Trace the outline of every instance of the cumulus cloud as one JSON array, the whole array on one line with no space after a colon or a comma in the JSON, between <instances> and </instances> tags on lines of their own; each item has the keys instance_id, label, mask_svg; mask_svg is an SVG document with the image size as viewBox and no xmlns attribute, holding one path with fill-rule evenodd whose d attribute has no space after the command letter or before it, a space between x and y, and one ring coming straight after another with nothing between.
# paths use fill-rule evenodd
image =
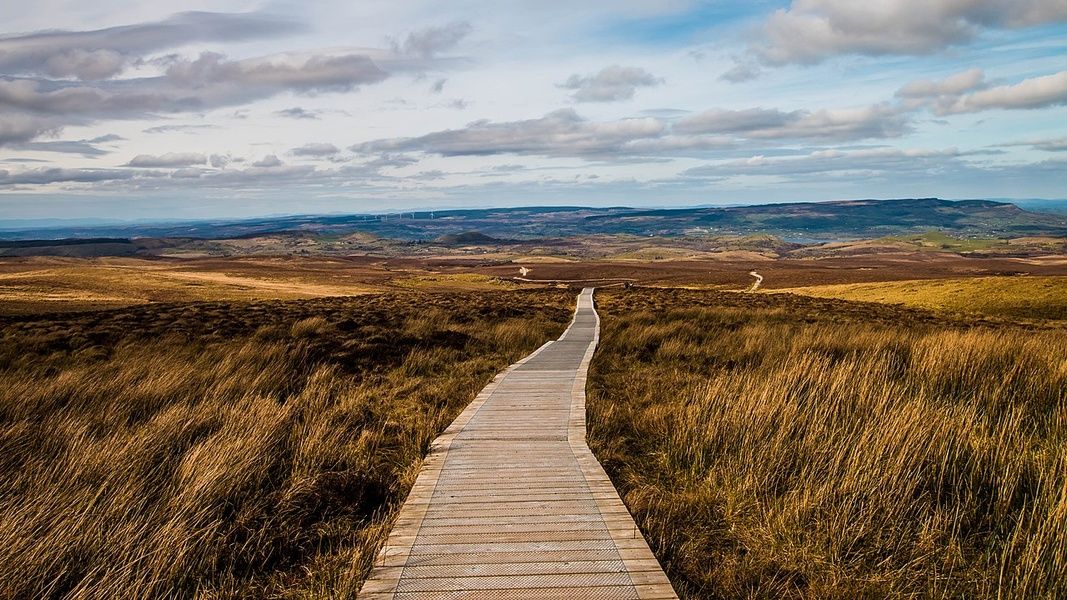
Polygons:
<instances>
[{"instance_id":1,"label":"cumulus cloud","mask_svg":"<svg viewBox=\"0 0 1067 600\"><path fill-rule=\"evenodd\" d=\"M762 72L760 65L749 57L739 57L735 59L734 66L720 76L720 80L726 81L734 83L739 83L757 78Z\"/></svg>"},{"instance_id":2,"label":"cumulus cloud","mask_svg":"<svg viewBox=\"0 0 1067 600\"><path fill-rule=\"evenodd\" d=\"M853 0L794 0L788 8L776 10L762 26L759 40L750 47L752 56L769 65L818 63L833 56L847 54L872 55L925 55L970 41L987 28L1020 28L1067 20L1067 3L1060 0L887 0L876 2L857 2Z\"/></svg>"},{"instance_id":3,"label":"cumulus cloud","mask_svg":"<svg viewBox=\"0 0 1067 600\"><path fill-rule=\"evenodd\" d=\"M1016 84L992 87L961 96L958 100L944 110L949 113L974 112L991 109L1032 109L1067 104L1067 71L1063 71L1050 75L1026 79Z\"/></svg>"},{"instance_id":4,"label":"cumulus cloud","mask_svg":"<svg viewBox=\"0 0 1067 600\"><path fill-rule=\"evenodd\" d=\"M920 80L909 83L899 90L897 95L909 101L914 107L929 106L936 114L943 115L977 112L994 109L1034 109L1067 104L1067 71L1025 79L1017 83L993 86L985 82L984 74L979 68L952 75L940 81Z\"/></svg>"},{"instance_id":5,"label":"cumulus cloud","mask_svg":"<svg viewBox=\"0 0 1067 600\"><path fill-rule=\"evenodd\" d=\"M232 61L217 53L203 53L196 60L174 59L163 76L137 79L82 82L39 79L0 79L0 144L27 141L48 132L59 131L64 125L89 123L102 119L135 119L163 114L189 112L238 105L288 92L302 93L345 92L362 85L380 82L389 75L363 54L283 54Z\"/></svg>"},{"instance_id":6,"label":"cumulus cloud","mask_svg":"<svg viewBox=\"0 0 1067 600\"><path fill-rule=\"evenodd\" d=\"M207 159L203 154L195 153L168 153L160 155L155 155L141 154L134 157L127 165L133 167L152 168L164 168L185 167L195 165L201 165L206 163Z\"/></svg>"},{"instance_id":7,"label":"cumulus cloud","mask_svg":"<svg viewBox=\"0 0 1067 600\"><path fill-rule=\"evenodd\" d=\"M313 157L318 157L331 156L336 154L340 151L335 145L328 143L309 143L291 150L291 154L296 156Z\"/></svg>"},{"instance_id":8,"label":"cumulus cloud","mask_svg":"<svg viewBox=\"0 0 1067 600\"><path fill-rule=\"evenodd\" d=\"M385 153L378 157L364 163L364 167L376 171L383 168L395 168L407 166L418 163L419 159L403 154L397 154Z\"/></svg>"},{"instance_id":9,"label":"cumulus cloud","mask_svg":"<svg viewBox=\"0 0 1067 600\"><path fill-rule=\"evenodd\" d=\"M467 22L456 22L443 26L427 28L409 33L403 41L397 40L393 42L394 51L401 54L421 58L431 58L442 52L452 49L472 31L472 26Z\"/></svg>"},{"instance_id":10,"label":"cumulus cloud","mask_svg":"<svg viewBox=\"0 0 1067 600\"><path fill-rule=\"evenodd\" d=\"M571 97L578 102L608 102L632 99L638 88L657 86L663 81L642 68L614 65L605 68L593 75L583 76L575 74L570 76L560 87L574 91Z\"/></svg>"},{"instance_id":11,"label":"cumulus cloud","mask_svg":"<svg viewBox=\"0 0 1067 600\"><path fill-rule=\"evenodd\" d=\"M281 160L275 155L271 154L265 156L261 159L252 163L252 167L271 169L269 168L281 167L283 164Z\"/></svg>"},{"instance_id":12,"label":"cumulus cloud","mask_svg":"<svg viewBox=\"0 0 1067 600\"><path fill-rule=\"evenodd\" d=\"M118 74L132 61L136 61L145 53L183 45L198 41L227 41L253 39L288 33L300 28L292 22L260 13L232 14L228 13L186 12L160 21L85 31L44 31L0 39L0 71L10 74L44 75L57 78L72 77L83 80L107 79Z\"/></svg>"},{"instance_id":13,"label":"cumulus cloud","mask_svg":"<svg viewBox=\"0 0 1067 600\"><path fill-rule=\"evenodd\" d=\"M295 30L296 26L262 14L182 13L164 21L89 31L48 31L0 39L0 105L0 145L25 142L68 125L87 125L103 119L136 119L174 113L195 112L240 105L284 93L313 94L350 91L385 80L393 72L441 69L448 61L434 57L458 43L470 30L469 24L460 23L413 32L393 49L340 49L283 53L235 60L215 52L203 52L192 58L175 54L147 59L145 53L204 40L230 41L277 35ZM124 79L116 78L129 63L163 71L156 75ZM313 118L317 113L296 107L278 113L291 118Z\"/></svg>"},{"instance_id":14,"label":"cumulus cloud","mask_svg":"<svg viewBox=\"0 0 1067 600\"><path fill-rule=\"evenodd\" d=\"M68 119L74 116L124 118L139 117L156 113L185 112L238 104L275 95L284 91L306 92L348 91L359 85L379 82L388 76L366 56L352 54L336 56L313 55L309 56L276 55L230 62L217 53L203 53L198 59L174 61L163 77L125 81L109 81L90 84L69 83L27 79L0 80L0 107L32 113L57 115Z\"/></svg>"},{"instance_id":15,"label":"cumulus cloud","mask_svg":"<svg viewBox=\"0 0 1067 600\"><path fill-rule=\"evenodd\" d=\"M212 90L224 97L235 93L240 88L250 92L257 89L262 94L272 94L285 90L305 92L348 91L361 84L380 82L387 77L386 73L365 54L320 55L316 54L306 55L282 54L257 58L233 61L218 53L204 52L195 61L177 61L169 67L166 73L167 80L178 88L205 89Z\"/></svg>"},{"instance_id":16,"label":"cumulus cloud","mask_svg":"<svg viewBox=\"0 0 1067 600\"><path fill-rule=\"evenodd\" d=\"M696 134L736 134L755 139L780 139L793 138L851 140L898 137L907 132L909 127L906 115L896 107L886 104L854 108L822 109L814 111L802 110L786 112L775 109L756 108L741 110L713 109L683 118L676 123L674 130L679 133Z\"/></svg>"},{"instance_id":17,"label":"cumulus cloud","mask_svg":"<svg viewBox=\"0 0 1067 600\"><path fill-rule=\"evenodd\" d=\"M232 157L228 155L218 154L212 154L209 158L209 163L212 167L222 169L220 168L224 168L232 162Z\"/></svg>"},{"instance_id":18,"label":"cumulus cloud","mask_svg":"<svg viewBox=\"0 0 1067 600\"><path fill-rule=\"evenodd\" d=\"M441 131L413 138L384 139L357 145L352 148L356 152L381 152L418 151L449 156L466 155L522 154L545 155L587 155L618 153L627 144L636 140L659 137L664 133L666 125L661 121L653 118L639 118L597 123L585 120L571 109L553 111L542 118L518 121L495 123L487 121L476 121L462 129Z\"/></svg>"}]
</instances>

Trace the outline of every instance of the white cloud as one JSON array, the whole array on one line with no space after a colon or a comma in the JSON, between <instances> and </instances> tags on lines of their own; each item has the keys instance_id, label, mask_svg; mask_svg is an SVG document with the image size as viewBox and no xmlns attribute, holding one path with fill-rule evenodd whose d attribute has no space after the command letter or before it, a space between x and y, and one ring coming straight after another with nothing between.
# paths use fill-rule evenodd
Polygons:
<instances>
[{"instance_id":1,"label":"white cloud","mask_svg":"<svg viewBox=\"0 0 1067 600\"><path fill-rule=\"evenodd\" d=\"M949 113L972 112L993 109L1032 109L1067 104L1067 70L1055 74L1027 79L1016 84L993 87L961 96L957 101L944 110Z\"/></svg>"},{"instance_id":2,"label":"white cloud","mask_svg":"<svg viewBox=\"0 0 1067 600\"><path fill-rule=\"evenodd\" d=\"M824 139L855 140L877 138L899 137L908 131L908 120L899 108L886 104L872 106L783 112L779 110L758 108L739 110L712 109L683 118L676 123L674 130L679 133L692 134L735 134L751 139Z\"/></svg>"},{"instance_id":3,"label":"white cloud","mask_svg":"<svg viewBox=\"0 0 1067 600\"><path fill-rule=\"evenodd\" d=\"M0 39L0 72L11 74L40 74L58 78L73 77L84 80L106 79L120 73L128 64L148 52L184 45L192 42L222 40L230 41L275 36L296 31L301 27L290 21L258 13L234 14L198 12L188 12L175 15L160 21L85 31L46 31L8 37Z\"/></svg>"},{"instance_id":4,"label":"white cloud","mask_svg":"<svg viewBox=\"0 0 1067 600\"><path fill-rule=\"evenodd\" d=\"M995 28L1011 29L1067 20L1067 3L1063 0L880 0L873 2L858 2L854 0L794 0L789 8L776 10L763 24L759 40L751 46L751 51L763 62L771 65L816 63L834 56L848 54L873 55L920 55L929 54L970 41L986 29Z\"/></svg>"},{"instance_id":5,"label":"white cloud","mask_svg":"<svg viewBox=\"0 0 1067 600\"><path fill-rule=\"evenodd\" d=\"M897 93L898 97L911 98L927 98L948 95L958 95L984 86L984 73L982 69L973 68L962 72L954 74L940 81L925 79L912 81L900 89Z\"/></svg>"},{"instance_id":6,"label":"white cloud","mask_svg":"<svg viewBox=\"0 0 1067 600\"><path fill-rule=\"evenodd\" d=\"M221 98L232 96L236 97L266 95L285 90L302 92L348 91L360 84L379 82L389 76L367 55L348 53L338 55L320 54L302 55L284 54L230 62L221 54L204 52L194 61L177 61L167 69L166 79L176 87L200 91L205 100L213 92Z\"/></svg>"},{"instance_id":7,"label":"white cloud","mask_svg":"<svg viewBox=\"0 0 1067 600\"><path fill-rule=\"evenodd\" d=\"M578 102L610 102L632 99L638 87L654 87L663 81L642 68L614 65L605 68L593 75L583 76L571 75L560 87L574 91L571 97Z\"/></svg>"},{"instance_id":8,"label":"white cloud","mask_svg":"<svg viewBox=\"0 0 1067 600\"><path fill-rule=\"evenodd\" d=\"M242 104L288 91L307 93L349 91L360 85L380 82L389 75L363 54L319 55L275 55L231 62L217 53L204 53L196 60L175 60L162 77L117 81L107 81L90 84L28 79L0 79L0 108L29 113L53 115L54 119L70 122L80 118L137 118L156 113L186 112Z\"/></svg>"},{"instance_id":9,"label":"white cloud","mask_svg":"<svg viewBox=\"0 0 1067 600\"><path fill-rule=\"evenodd\" d=\"M418 152L448 156L477 156L507 154L586 157L598 160L643 157L648 160L662 160L665 155L688 155L696 151L725 149L747 143L763 144L770 140L849 141L899 137L910 130L907 114L898 107L886 103L866 107L792 111L758 108L739 110L714 109L690 115L673 122L655 117L619 119L599 122L587 120L570 109L557 110L539 119L504 122L475 121L460 129L443 130L412 138L386 138L355 145L351 149L357 153Z\"/></svg>"},{"instance_id":10,"label":"white cloud","mask_svg":"<svg viewBox=\"0 0 1067 600\"><path fill-rule=\"evenodd\" d=\"M313 157L318 157L331 156L336 154L340 151L335 145L328 143L310 143L293 149L290 153L296 156Z\"/></svg>"},{"instance_id":11,"label":"white cloud","mask_svg":"<svg viewBox=\"0 0 1067 600\"><path fill-rule=\"evenodd\" d=\"M940 81L920 80L909 83L899 90L897 95L910 101L913 107L928 106L937 114L942 115L978 112L995 109L1034 109L1067 104L1067 71L1026 79L1014 84L991 86L985 82L983 72L977 68L956 74Z\"/></svg>"},{"instance_id":12,"label":"white cloud","mask_svg":"<svg viewBox=\"0 0 1067 600\"><path fill-rule=\"evenodd\" d=\"M926 144L962 125L969 129L953 143L1005 152L987 164L1023 164L1062 153L1057 109L1002 115L934 121L930 115L1056 105L1059 81L1028 76L1057 73L1058 26L1019 32L1011 29L1054 19L1063 0L1013 3L985 0L987 16L970 0L855 2L808 0L774 3L798 19L779 22L790 35L774 43L749 17L767 24L776 18L767 4L728 0L721 12L743 14L744 19L728 20L690 0L622 0L628 6L524 1L493 12L469 3L357 3L269 4L297 16L295 27L263 14L168 17L159 4L123 9L106 0L101 5L73 10L16 9L9 31L62 27L92 29L0 35L0 157L8 186L121 194L156 188L187 199L187 187L242 189L250 207L260 194L292 200L286 186L306 186L307 196L333 194L356 206L369 189L392 189L397 203L427 201L488 179L550 194L586 202L593 174L613 201L641 196L637 181L689 186L684 196L645 196L652 201L683 202L712 196L707 180L671 178L697 164L752 156L753 175L788 169L816 169L786 178L851 177L862 190L868 173L971 173L977 157L814 155L807 161L775 165L839 143L847 153L879 139ZM903 54L919 58L849 61L806 70L783 69L756 50L780 51L786 63L818 62L838 55ZM755 197L842 189L819 185L759 189L758 180L736 180ZM1019 194L1038 195L1064 177L1050 162L1041 181L1017 187ZM699 62L686 55L706 24L711 33ZM726 80L741 81L763 73L763 81L732 87L715 79L738 59ZM105 133L122 134L122 142L102 144L91 141ZM516 201L510 195L484 192L485 202ZM940 79L961 64L982 67ZM1009 148L1002 142L1030 137L1036 142ZM165 155L197 154L192 165ZM805 29L804 15L829 27ZM676 38L670 23L690 22ZM66 170L21 170L41 164ZM102 29L121 20L138 25ZM578 172L586 188L571 183Z\"/></svg>"},{"instance_id":13,"label":"white cloud","mask_svg":"<svg viewBox=\"0 0 1067 600\"><path fill-rule=\"evenodd\" d=\"M182 167L205 164L208 160L203 154L195 153L167 153L162 155L151 155L143 154L135 156L128 164L128 166L146 168L156 167L160 168L171 167Z\"/></svg>"},{"instance_id":14,"label":"white cloud","mask_svg":"<svg viewBox=\"0 0 1067 600\"><path fill-rule=\"evenodd\" d=\"M393 46L395 51L401 54L422 58L432 58L442 52L452 49L472 31L472 26L465 21L452 23L444 26L432 27L412 32L402 41L394 41Z\"/></svg>"},{"instance_id":15,"label":"white cloud","mask_svg":"<svg viewBox=\"0 0 1067 600\"><path fill-rule=\"evenodd\" d=\"M133 179L139 175L138 171L122 169L79 169L57 168L41 168L26 170L14 173L0 169L0 185L6 186L23 185L40 185L58 183L91 183Z\"/></svg>"},{"instance_id":16,"label":"white cloud","mask_svg":"<svg viewBox=\"0 0 1067 600\"><path fill-rule=\"evenodd\" d=\"M221 107L243 105L287 92L308 95L349 92L362 86L379 83L398 72L422 72L446 68L455 61L435 58L437 54L454 46L471 28L465 22L410 33L398 50L338 48L277 53L233 60L218 52L203 51L194 59L177 54L151 57L145 53L204 40L233 41L291 33L301 27L261 14L184 13L162 21L88 31L47 31L0 39L0 145L24 142L71 125L85 125L107 119L136 119L171 113L199 112ZM279 111L282 117L315 118L320 113L296 107ZM114 78L132 65L140 69L136 77Z\"/></svg>"},{"instance_id":17,"label":"white cloud","mask_svg":"<svg viewBox=\"0 0 1067 600\"><path fill-rule=\"evenodd\" d=\"M320 118L318 111L308 110L301 107L291 107L285 109L279 110L274 113L275 115L288 118L295 119L316 120Z\"/></svg>"},{"instance_id":18,"label":"white cloud","mask_svg":"<svg viewBox=\"0 0 1067 600\"><path fill-rule=\"evenodd\" d=\"M618 152L627 144L636 140L660 137L667 128L662 121L652 118L637 118L606 122L589 122L570 109L561 109L540 118L520 121L495 123L487 121L476 121L461 129L440 131L413 138L384 139L356 145L351 149L362 153L378 152L416 151L451 156L469 155L520 154L569 156L606 155Z\"/></svg>"},{"instance_id":19,"label":"white cloud","mask_svg":"<svg viewBox=\"0 0 1067 600\"><path fill-rule=\"evenodd\" d=\"M797 157L784 157L770 158L758 155L743 159L720 162L690 169L684 173L689 176L708 177L728 177L741 175L790 177L813 176L819 177L829 175L839 177L845 173L853 175L912 172L935 172L948 166L961 167L958 160L963 154L955 148L940 150L915 149L873 148L850 151L836 150L821 150Z\"/></svg>"},{"instance_id":20,"label":"white cloud","mask_svg":"<svg viewBox=\"0 0 1067 600\"><path fill-rule=\"evenodd\" d=\"M277 156L272 154L273 155L266 155L261 159L252 163L253 167L269 169L283 166L282 161Z\"/></svg>"},{"instance_id":21,"label":"white cloud","mask_svg":"<svg viewBox=\"0 0 1067 600\"><path fill-rule=\"evenodd\" d=\"M1037 149L1050 152L1067 152L1067 136L1063 137L1033 141L1032 146Z\"/></svg>"},{"instance_id":22,"label":"white cloud","mask_svg":"<svg viewBox=\"0 0 1067 600\"><path fill-rule=\"evenodd\" d=\"M25 142L49 133L54 133L60 129L60 124L53 120L37 116L20 113L0 113L0 147Z\"/></svg>"}]
</instances>

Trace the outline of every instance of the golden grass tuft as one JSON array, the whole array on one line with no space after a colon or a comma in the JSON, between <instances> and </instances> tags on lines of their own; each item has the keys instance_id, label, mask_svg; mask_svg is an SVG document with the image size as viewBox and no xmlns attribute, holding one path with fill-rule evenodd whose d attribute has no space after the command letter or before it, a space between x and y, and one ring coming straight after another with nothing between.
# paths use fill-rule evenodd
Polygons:
<instances>
[{"instance_id":1,"label":"golden grass tuft","mask_svg":"<svg viewBox=\"0 0 1067 600\"><path fill-rule=\"evenodd\" d=\"M1061 329L1038 330L1007 326L958 327L929 323L924 314L897 313L882 323L841 303L797 305L795 297L777 297L789 311L765 301L761 307L741 307L746 300L721 295L639 289L599 294L604 334L591 374L590 440L676 585L686 598L1067 598L1067 334Z\"/></svg>"},{"instance_id":2,"label":"golden grass tuft","mask_svg":"<svg viewBox=\"0 0 1067 600\"><path fill-rule=\"evenodd\" d=\"M953 279L910 280L886 282L827 285L777 290L817 297L896 304L927 309L977 314L1007 319L1052 320L1067 320L1067 276L996 276Z\"/></svg>"},{"instance_id":3,"label":"golden grass tuft","mask_svg":"<svg viewBox=\"0 0 1067 600\"><path fill-rule=\"evenodd\" d=\"M72 316L0 321L0 598L352 598L365 576L430 443L494 373L560 332L570 316L571 293L519 293L384 296L309 301L151 306ZM499 336L521 324L525 335Z\"/></svg>"}]
</instances>

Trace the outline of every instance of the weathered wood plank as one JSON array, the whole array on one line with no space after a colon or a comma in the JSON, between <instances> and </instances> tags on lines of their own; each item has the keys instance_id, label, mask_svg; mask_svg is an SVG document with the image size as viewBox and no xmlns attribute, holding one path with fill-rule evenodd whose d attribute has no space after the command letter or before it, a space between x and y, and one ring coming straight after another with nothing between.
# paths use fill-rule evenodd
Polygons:
<instances>
[{"instance_id":1,"label":"weathered wood plank","mask_svg":"<svg viewBox=\"0 0 1067 600\"><path fill-rule=\"evenodd\" d=\"M497 376L435 442L370 576L358 597L372 599L472 598L505 600L513 598L670 599L677 597L606 474L585 444L585 379L599 335L599 319L592 307L592 290L585 290L579 297L574 319L561 339L548 343Z\"/></svg>"}]
</instances>

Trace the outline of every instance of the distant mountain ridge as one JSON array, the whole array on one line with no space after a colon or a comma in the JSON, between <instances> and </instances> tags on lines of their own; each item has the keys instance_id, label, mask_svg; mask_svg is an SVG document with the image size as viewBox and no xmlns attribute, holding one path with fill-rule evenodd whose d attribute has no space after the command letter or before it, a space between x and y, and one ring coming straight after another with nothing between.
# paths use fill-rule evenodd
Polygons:
<instances>
[{"instance_id":1,"label":"distant mountain ridge","mask_svg":"<svg viewBox=\"0 0 1067 600\"><path fill-rule=\"evenodd\" d=\"M771 234L787 239L854 240L935 230L958 236L1013 237L1036 236L1067 236L1067 215L1030 212L1010 203L987 200L948 201L935 198L916 199L827 201L724 207L702 207L661 209L562 207L528 207L414 212L401 214L301 216L152 225L111 225L0 232L0 239L113 238L164 237L218 239L292 234L311 235L341 235L365 232L383 238L411 241L446 240L450 243L475 243L506 239L516 240L589 235L683 236Z\"/></svg>"}]
</instances>

